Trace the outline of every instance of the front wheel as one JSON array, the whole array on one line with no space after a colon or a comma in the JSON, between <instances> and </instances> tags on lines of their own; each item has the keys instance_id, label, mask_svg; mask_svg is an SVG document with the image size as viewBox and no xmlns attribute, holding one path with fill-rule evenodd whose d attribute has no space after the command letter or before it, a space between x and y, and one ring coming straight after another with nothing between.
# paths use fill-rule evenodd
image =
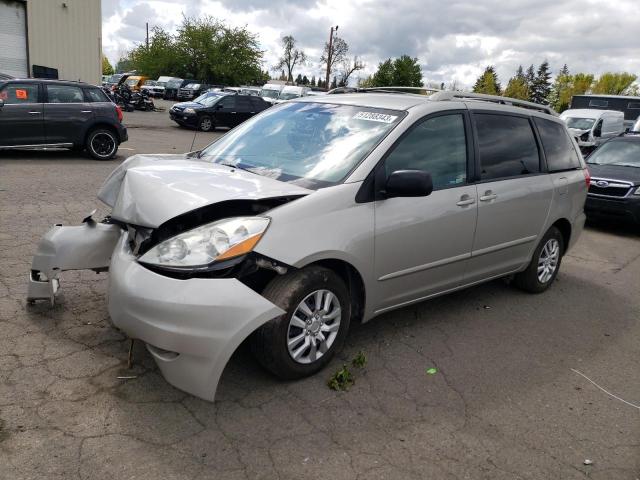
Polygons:
<instances>
[{"instance_id":1,"label":"front wheel","mask_svg":"<svg viewBox=\"0 0 640 480\"><path fill-rule=\"evenodd\" d=\"M206 132L213 131L215 128L213 121L211 117L207 115L203 115L199 120L198 123L198 129L201 131Z\"/></svg>"},{"instance_id":2,"label":"front wheel","mask_svg":"<svg viewBox=\"0 0 640 480\"><path fill-rule=\"evenodd\" d=\"M558 273L564 251L564 240L561 233L557 228L552 226L546 233L535 250L531 261L527 269L515 276L514 282L517 287L525 291L532 293L540 293L544 291L549 287L556 277Z\"/></svg>"},{"instance_id":3,"label":"front wheel","mask_svg":"<svg viewBox=\"0 0 640 480\"><path fill-rule=\"evenodd\" d=\"M114 132L106 129L98 129L91 131L86 140L85 148L91 157L98 160L108 160L114 157L118 149L118 141Z\"/></svg>"},{"instance_id":4,"label":"front wheel","mask_svg":"<svg viewBox=\"0 0 640 480\"><path fill-rule=\"evenodd\" d=\"M266 298L284 310L286 313L270 321L258 329L251 337L251 350L262 366L279 377L285 379L294 379L309 376L321 370L331 359L335 352L341 348L348 331L351 313L349 292L343 280L331 270L321 267L314 266L305 268L284 276L276 277L265 289L262 294Z\"/></svg>"}]
</instances>

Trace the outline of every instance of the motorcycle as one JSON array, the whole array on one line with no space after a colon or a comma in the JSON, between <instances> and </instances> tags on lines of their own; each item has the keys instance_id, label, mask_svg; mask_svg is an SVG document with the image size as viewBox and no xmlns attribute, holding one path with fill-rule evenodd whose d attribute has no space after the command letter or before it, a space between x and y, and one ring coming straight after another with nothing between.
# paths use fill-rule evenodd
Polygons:
<instances>
[{"instance_id":1,"label":"motorcycle","mask_svg":"<svg viewBox=\"0 0 640 480\"><path fill-rule=\"evenodd\" d=\"M154 111L155 107L154 103L149 94L145 89L140 92L133 92L131 95L131 103L133 104L134 108L145 111Z\"/></svg>"}]
</instances>

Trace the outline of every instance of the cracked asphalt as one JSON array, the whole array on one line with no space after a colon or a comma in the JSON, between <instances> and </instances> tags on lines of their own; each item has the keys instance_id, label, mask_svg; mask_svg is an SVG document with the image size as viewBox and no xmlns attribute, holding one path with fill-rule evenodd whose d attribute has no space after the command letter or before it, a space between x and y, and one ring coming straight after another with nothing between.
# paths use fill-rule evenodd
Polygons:
<instances>
[{"instance_id":1,"label":"cracked asphalt","mask_svg":"<svg viewBox=\"0 0 640 480\"><path fill-rule=\"evenodd\" d=\"M194 133L171 125L165 113L127 113L130 137L115 161L96 162L71 152L0 152L0 479L8 479L456 479L640 479L640 410L610 396L572 370L582 373L612 394L640 406L640 230L613 225L590 226L564 261L556 284L543 295L527 295L500 280L399 310L352 329L344 351L322 373L299 382L282 382L262 370L242 346L225 370L215 403L205 402L173 388L164 381L143 346L135 345L133 369L127 369L128 340L111 325L105 303L107 273L71 272L63 273L57 306L24 304L32 252L41 236L53 223L76 224L93 208L108 213L94 197L102 181L117 164L134 152L181 152L189 150ZM330 375L362 350L368 359L364 369L352 368L356 384L346 392L334 392L325 385ZM203 146L219 134L197 134L195 148Z\"/></svg>"}]
</instances>

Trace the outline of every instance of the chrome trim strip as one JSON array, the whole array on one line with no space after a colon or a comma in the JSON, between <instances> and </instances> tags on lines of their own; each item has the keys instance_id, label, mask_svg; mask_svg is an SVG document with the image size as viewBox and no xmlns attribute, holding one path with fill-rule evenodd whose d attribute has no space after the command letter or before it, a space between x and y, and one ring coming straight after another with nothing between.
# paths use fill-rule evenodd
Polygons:
<instances>
[{"instance_id":1,"label":"chrome trim strip","mask_svg":"<svg viewBox=\"0 0 640 480\"><path fill-rule=\"evenodd\" d=\"M0 150L5 149L30 149L53 148L68 148L73 147L73 143L59 143L55 144L45 144L23 145L14 145L0 146Z\"/></svg>"},{"instance_id":2,"label":"chrome trim strip","mask_svg":"<svg viewBox=\"0 0 640 480\"><path fill-rule=\"evenodd\" d=\"M418 266L413 267L388 274L384 275L377 280L381 281L388 280L406 275L433 268L445 265L467 259L471 258L471 253L466 253L460 255L443 259Z\"/></svg>"},{"instance_id":3,"label":"chrome trim strip","mask_svg":"<svg viewBox=\"0 0 640 480\"><path fill-rule=\"evenodd\" d=\"M634 190L634 186L633 182L621 180L604 178L598 177L591 177L590 185L598 186L597 183L599 181L605 181L610 183L607 187L598 187L601 188L627 188L628 190L626 194L621 196L619 195L612 195L598 194L586 192L588 196L603 198L622 199L627 198L632 195Z\"/></svg>"},{"instance_id":4,"label":"chrome trim strip","mask_svg":"<svg viewBox=\"0 0 640 480\"><path fill-rule=\"evenodd\" d=\"M436 297L441 296L456 291L464 289L468 287L490 281L494 279L504 277L515 273L521 270L520 268L509 272L503 273L465 284L442 291L434 293L415 299L407 301L388 307L373 311L373 315L377 315L385 312L417 303Z\"/></svg>"},{"instance_id":5,"label":"chrome trim strip","mask_svg":"<svg viewBox=\"0 0 640 480\"><path fill-rule=\"evenodd\" d=\"M531 242L539 238L535 235L530 236L519 239L503 243L471 252L471 257L473 258L515 246Z\"/></svg>"}]
</instances>

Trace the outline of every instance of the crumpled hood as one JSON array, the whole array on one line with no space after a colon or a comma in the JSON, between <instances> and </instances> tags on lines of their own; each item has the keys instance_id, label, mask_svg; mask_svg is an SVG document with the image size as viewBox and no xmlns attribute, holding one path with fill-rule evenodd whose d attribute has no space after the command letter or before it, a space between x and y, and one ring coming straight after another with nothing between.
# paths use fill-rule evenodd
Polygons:
<instances>
[{"instance_id":1,"label":"crumpled hood","mask_svg":"<svg viewBox=\"0 0 640 480\"><path fill-rule=\"evenodd\" d=\"M155 228L174 217L204 206L227 200L238 199L255 200L286 196L307 195L313 191L304 188L241 170L193 158L189 158L184 154L179 155L134 155L121 164L105 181L98 194L98 198L113 209L111 215L114 219L140 226Z\"/></svg>"}]
</instances>

